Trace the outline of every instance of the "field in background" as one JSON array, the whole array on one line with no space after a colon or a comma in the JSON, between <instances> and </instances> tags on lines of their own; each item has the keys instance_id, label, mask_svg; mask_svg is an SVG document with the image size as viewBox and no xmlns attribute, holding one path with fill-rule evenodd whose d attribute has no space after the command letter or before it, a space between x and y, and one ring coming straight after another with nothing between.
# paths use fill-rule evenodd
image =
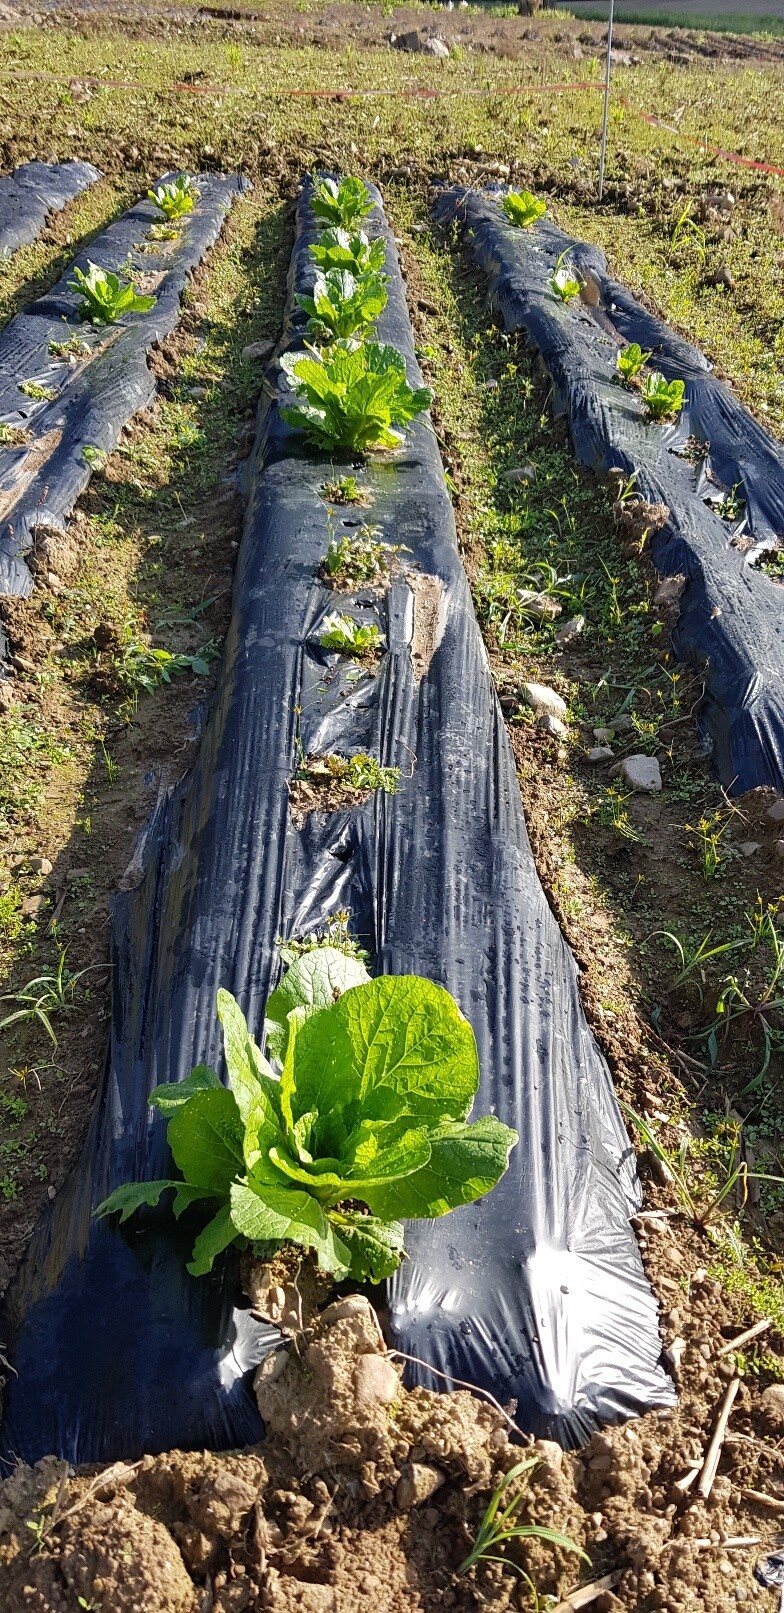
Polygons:
<instances>
[{"instance_id":1,"label":"field in background","mask_svg":"<svg viewBox=\"0 0 784 1613\"><path fill-rule=\"evenodd\" d=\"M625 23L718 30L740 33L762 32L774 35L784 35L784 4L779 0L765 0L762 6L737 7L737 0L713 0L709 7L704 0L683 0L669 5L658 0L616 0L615 15L617 20ZM606 20L609 9L608 2L583 4L576 0L569 0L562 8L578 18L590 20Z\"/></svg>"}]
</instances>

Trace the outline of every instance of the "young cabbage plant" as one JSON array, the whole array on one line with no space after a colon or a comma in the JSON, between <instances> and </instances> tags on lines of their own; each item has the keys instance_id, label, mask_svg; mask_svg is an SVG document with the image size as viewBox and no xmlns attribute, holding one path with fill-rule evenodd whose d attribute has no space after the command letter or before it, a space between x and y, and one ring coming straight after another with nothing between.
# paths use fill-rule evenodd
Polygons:
<instances>
[{"instance_id":1,"label":"young cabbage plant","mask_svg":"<svg viewBox=\"0 0 784 1613\"><path fill-rule=\"evenodd\" d=\"M311 199L311 205L314 216L329 226L345 230L358 226L361 219L373 211L373 202L365 184L357 177L347 176L338 181L328 177L316 182Z\"/></svg>"},{"instance_id":2,"label":"young cabbage plant","mask_svg":"<svg viewBox=\"0 0 784 1613\"><path fill-rule=\"evenodd\" d=\"M382 312L387 302L387 293L384 280L379 276L370 274L356 277L347 269L332 269L317 277L312 294L297 294L296 303L308 314L307 335L317 340L329 342L337 338L349 338L359 331L367 331Z\"/></svg>"},{"instance_id":3,"label":"young cabbage plant","mask_svg":"<svg viewBox=\"0 0 784 1613\"><path fill-rule=\"evenodd\" d=\"M356 276L363 274L380 274L385 268L386 249L384 241L380 238L370 241L362 230L350 231L339 228L331 228L323 231L316 242L309 247L310 255L317 267L324 273L331 269L347 269Z\"/></svg>"},{"instance_id":4,"label":"young cabbage plant","mask_svg":"<svg viewBox=\"0 0 784 1613\"><path fill-rule=\"evenodd\" d=\"M335 651L345 655L357 655L361 656L380 651L383 644L381 633L375 624L361 624L352 617L346 614L335 612L325 618L319 640L321 647L329 651Z\"/></svg>"},{"instance_id":5,"label":"young cabbage plant","mask_svg":"<svg viewBox=\"0 0 784 1613\"><path fill-rule=\"evenodd\" d=\"M296 390L299 403L281 408L283 419L301 428L316 446L327 450L342 448L363 452L376 449L396 449L405 441L403 427L429 406L433 394L425 386L413 390L408 384L404 359L394 346L369 342L355 347L350 341L338 340L323 352L313 351L309 355L287 354L281 358L281 366Z\"/></svg>"},{"instance_id":6,"label":"young cabbage plant","mask_svg":"<svg viewBox=\"0 0 784 1613\"><path fill-rule=\"evenodd\" d=\"M447 990L416 976L369 978L361 961L327 946L297 958L267 1002L265 1025L267 1058L259 1049L234 998L224 989L217 994L229 1085L225 1088L213 1070L199 1064L185 1081L156 1087L151 1102L168 1119L168 1139L178 1176L120 1186L95 1211L99 1217L118 1212L123 1220L144 1205L155 1206L165 1191L173 1190L175 1216L199 1199L209 1202L215 1212L196 1240L188 1269L196 1276L209 1272L216 1256L235 1241L269 1255L289 1241L313 1252L321 1270L338 1279L383 1280L397 1268L404 1254L401 1220L438 1217L489 1192L504 1173L518 1134L491 1116L467 1122L480 1073L473 1031Z\"/></svg>"},{"instance_id":7,"label":"young cabbage plant","mask_svg":"<svg viewBox=\"0 0 784 1613\"><path fill-rule=\"evenodd\" d=\"M506 218L514 225L525 228L530 227L547 212L546 203L527 191L520 192L509 192L503 199L501 206Z\"/></svg>"},{"instance_id":8,"label":"young cabbage plant","mask_svg":"<svg viewBox=\"0 0 784 1613\"><path fill-rule=\"evenodd\" d=\"M561 302L568 302L579 296L582 289L582 282L572 264L566 261L567 252L559 256L548 282L551 291Z\"/></svg>"},{"instance_id":9,"label":"young cabbage plant","mask_svg":"<svg viewBox=\"0 0 784 1613\"><path fill-rule=\"evenodd\" d=\"M679 379L668 382L660 372L655 371L646 376L642 389L642 396L652 419L656 421L663 420L678 414L683 406L685 390L685 382Z\"/></svg>"},{"instance_id":10,"label":"young cabbage plant","mask_svg":"<svg viewBox=\"0 0 784 1613\"><path fill-rule=\"evenodd\" d=\"M78 294L81 300L77 312L78 317L95 325L115 323L122 315L133 312L146 312L154 306L156 300L154 296L137 294L132 283L123 280L115 273L103 270L88 260L86 273L75 266L73 270L73 279L68 282L69 289Z\"/></svg>"},{"instance_id":11,"label":"young cabbage plant","mask_svg":"<svg viewBox=\"0 0 784 1613\"><path fill-rule=\"evenodd\" d=\"M635 379L652 356L650 351L644 352L639 343L631 343L620 350L617 355L616 366L620 379L627 384Z\"/></svg>"},{"instance_id":12,"label":"young cabbage plant","mask_svg":"<svg viewBox=\"0 0 784 1613\"><path fill-rule=\"evenodd\" d=\"M172 180L160 183L155 190L149 190L147 196L169 224L192 212L194 205L200 194L191 177L185 173L180 173Z\"/></svg>"}]
</instances>

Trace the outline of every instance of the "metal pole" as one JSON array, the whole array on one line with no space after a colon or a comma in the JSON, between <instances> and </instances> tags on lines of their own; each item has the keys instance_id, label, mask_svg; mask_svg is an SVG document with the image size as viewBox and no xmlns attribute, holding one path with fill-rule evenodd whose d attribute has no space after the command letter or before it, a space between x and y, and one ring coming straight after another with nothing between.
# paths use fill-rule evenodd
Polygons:
<instances>
[{"instance_id":1,"label":"metal pole","mask_svg":"<svg viewBox=\"0 0 784 1613\"><path fill-rule=\"evenodd\" d=\"M610 0L607 39L604 103L602 137L598 190L598 201L602 202L605 175L606 155L609 114L609 106L611 75L611 61L614 15L614 0Z\"/></svg>"}]
</instances>

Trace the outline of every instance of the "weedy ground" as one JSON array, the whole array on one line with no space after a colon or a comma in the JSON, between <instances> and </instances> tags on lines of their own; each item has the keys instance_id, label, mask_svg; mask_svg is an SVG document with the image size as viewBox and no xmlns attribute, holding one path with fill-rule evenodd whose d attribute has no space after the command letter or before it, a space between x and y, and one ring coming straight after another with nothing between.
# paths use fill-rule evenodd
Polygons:
<instances>
[{"instance_id":1,"label":"weedy ground","mask_svg":"<svg viewBox=\"0 0 784 1613\"><path fill-rule=\"evenodd\" d=\"M16 1021L0 1055L2 1259L13 1268L48 1192L55 1194L83 1138L107 1042L106 910L156 793L189 765L226 625L242 512L234 471L248 451L263 367L241 359L245 344L278 336L298 176L316 163L378 180L404 257L421 364L436 397L435 415L467 569L509 725L537 867L580 965L584 1005L625 1100L648 1121L674 1168L685 1148L691 1187L703 1209L734 1176L722 1213L705 1230L654 1149L642 1161L650 1201L675 1231L665 1250L650 1231L645 1255L676 1334L708 1282L721 1283L724 1327L769 1315L773 1325L740 1364L754 1391L784 1374L784 1304L780 1280L784 1211L780 1159L784 1025L775 942L784 876L765 794L729 802L711 778L694 735L702 681L668 654L673 604L656 604L657 579L644 555L615 534L610 493L578 471L531 356L493 326L481 283L460 243L430 225L431 184L509 178L545 197L558 224L605 248L616 276L701 347L762 422L784 433L784 180L711 157L702 142L775 164L784 148L783 45L620 27L617 41L633 62L616 70L605 202L595 203L603 28L559 14L531 20L498 13L271 3L257 20L202 14L185 4L51 10L0 35L0 167L39 157L93 159L106 175L0 273L0 317L6 319L57 280L71 255L169 168L243 170L255 183L189 288L179 331L154 358L160 396L94 478L74 520L72 566L2 613L16 661L12 708L0 714L0 940L6 1013L14 1012L26 983L65 964L81 976L66 1007L52 1015L56 1047L38 1020ZM631 796L584 758L594 730L621 712L626 720L615 751L644 750L662 760L663 796ZM529 677L556 685L570 706L570 741L550 741L530 722L518 690ZM401 52L388 39L409 27L423 28L451 42L447 61ZM157 687L140 645L209 662ZM562 609L560 619L532 620L519 590L544 594ZM557 620L583 615L585 631L565 652L556 643ZM725 1035L717 1004L728 990L738 1012ZM339 100L302 92L356 91ZM554 95L549 84L589 85Z\"/></svg>"}]
</instances>

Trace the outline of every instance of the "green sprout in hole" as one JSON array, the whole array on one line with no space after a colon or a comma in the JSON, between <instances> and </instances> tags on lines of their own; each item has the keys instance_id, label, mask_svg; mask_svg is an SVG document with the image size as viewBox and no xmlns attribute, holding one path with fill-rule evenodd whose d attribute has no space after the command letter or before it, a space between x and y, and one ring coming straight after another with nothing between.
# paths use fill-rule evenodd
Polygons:
<instances>
[{"instance_id":1,"label":"green sprout in hole","mask_svg":"<svg viewBox=\"0 0 784 1613\"><path fill-rule=\"evenodd\" d=\"M70 335L66 340L51 339L48 343L47 348L48 352L52 357L63 360L76 362L90 355L90 349L88 344L74 335Z\"/></svg>"},{"instance_id":2,"label":"green sprout in hole","mask_svg":"<svg viewBox=\"0 0 784 1613\"><path fill-rule=\"evenodd\" d=\"M775 582L784 583L784 548L772 548L764 551L760 556L757 562L757 567L768 575Z\"/></svg>"},{"instance_id":3,"label":"green sprout in hole","mask_svg":"<svg viewBox=\"0 0 784 1613\"><path fill-rule=\"evenodd\" d=\"M560 301L565 303L573 300L580 295L582 288L582 282L572 264L566 261L568 254L568 249L557 258L555 267L548 281L549 288Z\"/></svg>"},{"instance_id":4,"label":"green sprout in hole","mask_svg":"<svg viewBox=\"0 0 784 1613\"><path fill-rule=\"evenodd\" d=\"M74 278L68 281L68 288L81 298L76 317L96 325L116 323L124 314L135 312L147 312L155 305L156 297L138 294L132 283L123 280L115 273L103 270L88 260L86 274L76 266L72 270Z\"/></svg>"},{"instance_id":5,"label":"green sprout in hole","mask_svg":"<svg viewBox=\"0 0 784 1613\"><path fill-rule=\"evenodd\" d=\"M169 225L191 213L200 194L189 174L181 173L172 180L160 183L155 190L148 190L148 198L163 216Z\"/></svg>"},{"instance_id":6,"label":"green sprout in hole","mask_svg":"<svg viewBox=\"0 0 784 1613\"><path fill-rule=\"evenodd\" d=\"M369 488L362 486L356 477L351 475L329 479L322 484L321 493L328 502L339 505L370 506L373 502L373 496Z\"/></svg>"},{"instance_id":7,"label":"green sprout in hole","mask_svg":"<svg viewBox=\"0 0 784 1613\"><path fill-rule=\"evenodd\" d=\"M329 651L335 651L343 655L363 657L377 654L383 646L382 636L376 624L361 624L352 617L346 614L335 612L325 618L319 638L319 642L322 648Z\"/></svg>"},{"instance_id":8,"label":"green sprout in hole","mask_svg":"<svg viewBox=\"0 0 784 1613\"><path fill-rule=\"evenodd\" d=\"M658 371L653 371L646 377L641 389L644 402L652 419L658 421L674 417L682 410L686 385L683 380L677 379L670 382Z\"/></svg>"},{"instance_id":9,"label":"green sprout in hole","mask_svg":"<svg viewBox=\"0 0 784 1613\"><path fill-rule=\"evenodd\" d=\"M302 428L315 445L328 451L339 447L362 452L395 449L403 445L405 425L429 407L433 394L425 387L413 389L408 384L404 358L394 346L367 341L358 347L349 341L338 340L322 353L315 350L307 355L292 353L282 355L281 366L295 389L299 401L280 410L285 421Z\"/></svg>"},{"instance_id":10,"label":"green sprout in hole","mask_svg":"<svg viewBox=\"0 0 784 1613\"><path fill-rule=\"evenodd\" d=\"M347 909L340 909L325 920L322 928L300 937L277 941L282 963L287 966L306 954L328 946L350 958L357 959L365 965L371 956L350 934L350 915Z\"/></svg>"},{"instance_id":11,"label":"green sprout in hole","mask_svg":"<svg viewBox=\"0 0 784 1613\"><path fill-rule=\"evenodd\" d=\"M0 447L15 447L27 445L30 438L30 432L25 428L12 425L0 420Z\"/></svg>"},{"instance_id":12,"label":"green sprout in hole","mask_svg":"<svg viewBox=\"0 0 784 1613\"><path fill-rule=\"evenodd\" d=\"M318 181L314 187L311 199L311 206L315 217L331 227L346 230L358 225L362 218L373 211L373 202L365 184L357 177L347 176L338 181L328 177Z\"/></svg>"},{"instance_id":13,"label":"green sprout in hole","mask_svg":"<svg viewBox=\"0 0 784 1613\"><path fill-rule=\"evenodd\" d=\"M35 401L54 401L57 396L57 389L50 387L44 386L32 380L28 380L19 383L19 390L26 396Z\"/></svg>"},{"instance_id":14,"label":"green sprout in hole","mask_svg":"<svg viewBox=\"0 0 784 1613\"><path fill-rule=\"evenodd\" d=\"M334 785L353 791L373 791L380 790L388 794L396 794L402 771L399 767L382 765L375 758L364 752L347 757L328 752L307 757L298 769L296 778L324 788Z\"/></svg>"},{"instance_id":15,"label":"green sprout in hole","mask_svg":"<svg viewBox=\"0 0 784 1613\"><path fill-rule=\"evenodd\" d=\"M513 1561L498 1552L510 1540L538 1539L575 1554L588 1564L590 1559L574 1540L558 1531L539 1524L520 1525L515 1519L526 1494L520 1481L539 1465L539 1458L533 1457L519 1462L507 1472L493 1493L481 1521L473 1547L457 1570L458 1575L465 1575L479 1563L496 1562L516 1571L531 1585L530 1577Z\"/></svg>"},{"instance_id":16,"label":"green sprout in hole","mask_svg":"<svg viewBox=\"0 0 784 1613\"><path fill-rule=\"evenodd\" d=\"M232 1243L270 1254L288 1242L312 1252L321 1270L334 1278L381 1281L393 1273L404 1255L402 1220L438 1217L491 1191L505 1171L518 1135L492 1116L466 1121L478 1087L479 1067L473 1030L446 989L418 976L370 978L361 960L327 945L296 958L266 1003L265 1054L260 1050L234 997L220 989L216 1007L223 1029L228 1088L211 1068L199 1064L187 1079L156 1087L150 1102L168 1118L168 1139L177 1175L168 1179L124 1184L97 1208L97 1216L119 1213L122 1220L172 1190L176 1217L203 1201L210 1217L196 1238L188 1271L197 1276L209 1273L216 1257Z\"/></svg>"},{"instance_id":17,"label":"green sprout in hole","mask_svg":"<svg viewBox=\"0 0 784 1613\"><path fill-rule=\"evenodd\" d=\"M337 338L348 338L359 332L368 332L387 304L387 292L384 278L371 274L355 277L348 269L331 269L317 277L311 294L297 293L296 300L298 306L309 315L306 334L314 340L330 342Z\"/></svg>"},{"instance_id":18,"label":"green sprout in hole","mask_svg":"<svg viewBox=\"0 0 784 1613\"><path fill-rule=\"evenodd\" d=\"M617 355L616 364L618 376L622 383L627 384L635 380L651 356L651 352L644 352L639 343L631 343L620 350Z\"/></svg>"},{"instance_id":19,"label":"green sprout in hole","mask_svg":"<svg viewBox=\"0 0 784 1613\"><path fill-rule=\"evenodd\" d=\"M546 214L547 207L545 202L537 198L531 193L527 191L520 192L509 192L503 199L501 204L502 210L509 222L518 227L529 228Z\"/></svg>"},{"instance_id":20,"label":"green sprout in hole","mask_svg":"<svg viewBox=\"0 0 784 1613\"><path fill-rule=\"evenodd\" d=\"M404 545L386 545L379 541L380 527L364 524L354 533L331 539L321 569L322 577L337 587L343 584L349 587L365 583L377 583L388 577L394 557L403 552Z\"/></svg>"},{"instance_id":21,"label":"green sprout in hole","mask_svg":"<svg viewBox=\"0 0 784 1613\"><path fill-rule=\"evenodd\" d=\"M332 269L346 269L356 276L367 274L381 274L385 267L386 249L384 241L380 238L370 241L362 230L351 231L338 228L331 228L323 231L316 242L310 245L309 252L314 263L324 273Z\"/></svg>"},{"instance_id":22,"label":"green sprout in hole","mask_svg":"<svg viewBox=\"0 0 784 1613\"><path fill-rule=\"evenodd\" d=\"M102 470L106 462L107 455L106 452L95 445L85 443L82 447L82 457L92 470L97 471Z\"/></svg>"}]
</instances>

